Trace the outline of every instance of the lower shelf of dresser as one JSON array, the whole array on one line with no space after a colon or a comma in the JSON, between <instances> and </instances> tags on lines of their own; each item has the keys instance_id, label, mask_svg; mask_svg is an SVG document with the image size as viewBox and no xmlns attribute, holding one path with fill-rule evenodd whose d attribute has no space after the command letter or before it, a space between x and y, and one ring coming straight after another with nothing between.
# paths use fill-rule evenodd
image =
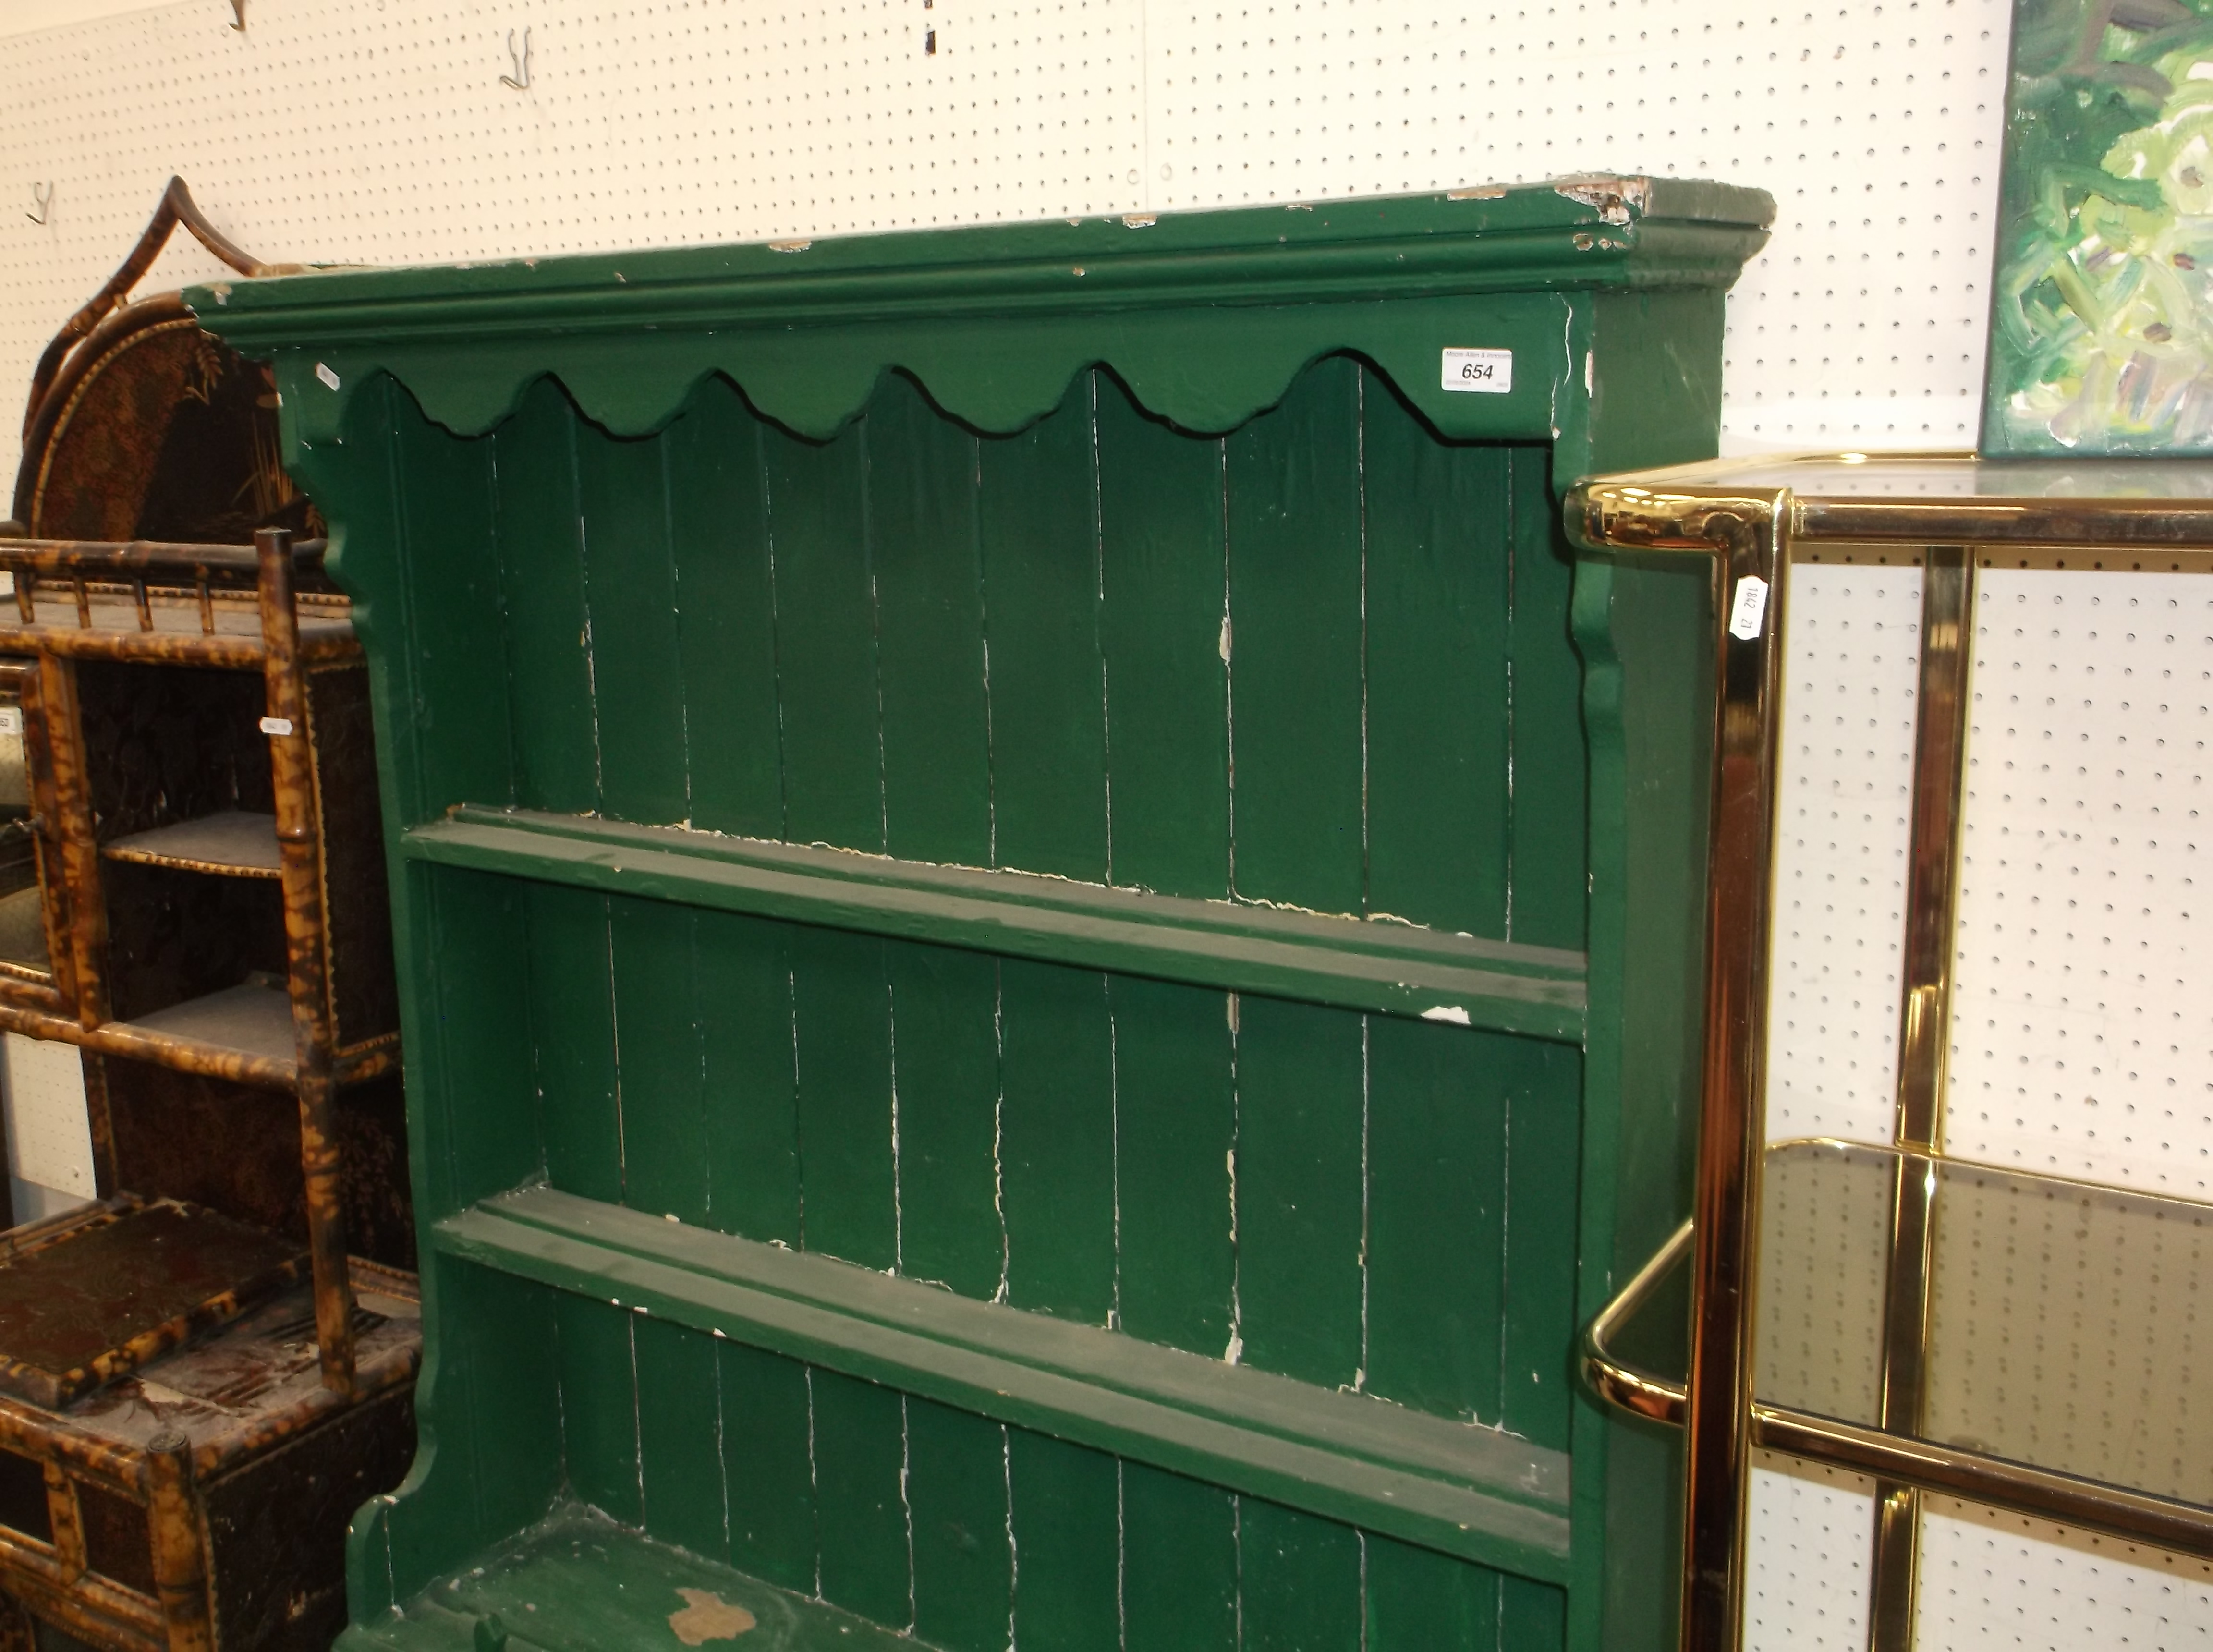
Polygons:
<instances>
[{"instance_id":1,"label":"lower shelf of dresser","mask_svg":"<svg viewBox=\"0 0 2213 1652\"><path fill-rule=\"evenodd\" d=\"M424 1591L393 1616L346 1631L333 1652L605 1652L611 1648L731 1647L739 1652L929 1652L924 1644L815 1600L796 1594L615 1524L588 1506L570 1505Z\"/></svg>"}]
</instances>

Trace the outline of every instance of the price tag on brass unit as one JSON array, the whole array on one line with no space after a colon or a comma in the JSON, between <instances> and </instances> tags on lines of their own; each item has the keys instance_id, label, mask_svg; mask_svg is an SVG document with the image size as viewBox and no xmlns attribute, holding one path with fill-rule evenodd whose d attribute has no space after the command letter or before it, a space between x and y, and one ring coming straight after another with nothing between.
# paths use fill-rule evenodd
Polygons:
<instances>
[{"instance_id":1,"label":"price tag on brass unit","mask_svg":"<svg viewBox=\"0 0 2213 1652\"><path fill-rule=\"evenodd\" d=\"M263 734L271 736L290 736L294 731L293 723L290 719L264 716L259 721L259 727Z\"/></svg>"},{"instance_id":2,"label":"price tag on brass unit","mask_svg":"<svg viewBox=\"0 0 2213 1652\"><path fill-rule=\"evenodd\" d=\"M0 707L0 736L20 737L23 732L23 714L20 707Z\"/></svg>"},{"instance_id":3,"label":"price tag on brass unit","mask_svg":"<svg viewBox=\"0 0 2213 1652\"><path fill-rule=\"evenodd\" d=\"M1445 391L1484 393L1507 393L1512 388L1513 354L1509 349L1445 348L1442 352L1442 386Z\"/></svg>"},{"instance_id":4,"label":"price tag on brass unit","mask_svg":"<svg viewBox=\"0 0 2213 1652\"><path fill-rule=\"evenodd\" d=\"M1769 588L1766 582L1754 576L1747 576L1740 579L1736 587L1728 630L1734 637L1747 641L1756 639L1762 631Z\"/></svg>"}]
</instances>

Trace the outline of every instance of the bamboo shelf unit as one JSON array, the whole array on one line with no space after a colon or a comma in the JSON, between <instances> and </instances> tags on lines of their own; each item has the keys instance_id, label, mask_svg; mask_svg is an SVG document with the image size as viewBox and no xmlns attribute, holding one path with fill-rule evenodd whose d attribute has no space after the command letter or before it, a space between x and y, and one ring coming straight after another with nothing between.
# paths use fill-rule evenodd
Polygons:
<instances>
[{"instance_id":1,"label":"bamboo shelf unit","mask_svg":"<svg viewBox=\"0 0 2213 1652\"><path fill-rule=\"evenodd\" d=\"M13 521L0 527L0 1030L82 1051L98 1198L86 1207L0 1236L0 1649L24 1652L62 1637L110 1652L309 1652L343 1621L343 1535L359 1503L396 1484L412 1456L421 1321L398 1101L398 1037L366 673L346 599L329 588L311 512L275 464L274 394L266 377L204 333L175 296L122 302L175 221L207 232L175 183L144 243L50 351L34 381Z\"/></svg>"}]
</instances>

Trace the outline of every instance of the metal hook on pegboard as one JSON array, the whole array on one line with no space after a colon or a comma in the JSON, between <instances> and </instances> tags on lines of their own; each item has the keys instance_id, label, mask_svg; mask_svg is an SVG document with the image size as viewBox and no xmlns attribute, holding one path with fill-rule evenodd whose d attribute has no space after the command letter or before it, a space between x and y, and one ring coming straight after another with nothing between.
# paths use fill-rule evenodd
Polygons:
<instances>
[{"instance_id":1,"label":"metal hook on pegboard","mask_svg":"<svg viewBox=\"0 0 2213 1652\"><path fill-rule=\"evenodd\" d=\"M235 32L244 32L246 27L245 15L247 0L229 0L234 10L235 21L230 27Z\"/></svg>"},{"instance_id":2,"label":"metal hook on pegboard","mask_svg":"<svg viewBox=\"0 0 2213 1652\"><path fill-rule=\"evenodd\" d=\"M503 84L519 91L528 90L531 83L530 69L531 46L529 27L526 27L521 32L522 43L520 55L516 52L515 31L509 29L507 39L507 46L515 70L514 75L503 75L500 78Z\"/></svg>"},{"instance_id":3,"label":"metal hook on pegboard","mask_svg":"<svg viewBox=\"0 0 2213 1652\"><path fill-rule=\"evenodd\" d=\"M32 187L32 194L39 208L38 211L27 213L27 216L35 224L44 227L49 223L52 206L55 192L55 186L50 182L41 186L34 182Z\"/></svg>"}]
</instances>

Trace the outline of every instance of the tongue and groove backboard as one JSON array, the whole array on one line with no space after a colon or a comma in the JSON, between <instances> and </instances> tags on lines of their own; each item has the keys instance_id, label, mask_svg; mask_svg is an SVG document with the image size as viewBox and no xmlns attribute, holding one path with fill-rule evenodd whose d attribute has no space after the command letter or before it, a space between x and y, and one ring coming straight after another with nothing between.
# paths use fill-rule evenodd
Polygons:
<instances>
[{"instance_id":1,"label":"tongue and groove backboard","mask_svg":"<svg viewBox=\"0 0 2213 1652\"><path fill-rule=\"evenodd\" d=\"M776 1603L777 1645L843 1633L831 1607L941 1648L1660 1646L1672 1618L1672 1445L1606 1418L1572 1385L1577 1326L1680 1212L1692 1062L1702 798L1695 579L1568 564L1556 491L1585 469L1710 453L1716 429L1722 290L1759 239L1765 198L1710 186L1611 180L1311 211L1222 214L245 283L195 295L206 323L279 363L291 464L329 518L372 661L399 930L430 1351L416 1476L357 1523L350 1647L570 1643L619 1600L645 1644L697 1594ZM1448 350L1511 351L1510 389L1461 394L1441 377ZM563 1611L530 1594L565 1543Z\"/></svg>"}]
</instances>

